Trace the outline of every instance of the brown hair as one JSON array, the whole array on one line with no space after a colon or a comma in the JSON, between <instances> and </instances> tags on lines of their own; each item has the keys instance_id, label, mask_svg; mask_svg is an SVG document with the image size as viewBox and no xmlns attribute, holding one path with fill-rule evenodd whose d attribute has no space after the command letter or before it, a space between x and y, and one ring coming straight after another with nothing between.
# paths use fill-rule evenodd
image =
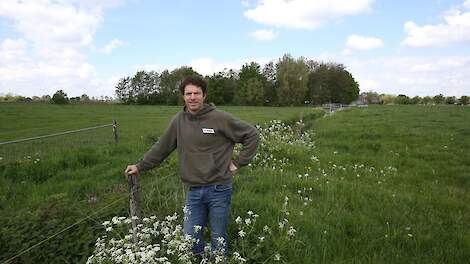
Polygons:
<instances>
[{"instance_id":1,"label":"brown hair","mask_svg":"<svg viewBox=\"0 0 470 264\"><path fill-rule=\"evenodd\" d=\"M201 76L195 75L191 75L193 76L189 76L185 77L179 86L179 89L182 95L184 95L184 90L187 85L191 84L201 88L202 91L204 95L207 94L207 83Z\"/></svg>"}]
</instances>

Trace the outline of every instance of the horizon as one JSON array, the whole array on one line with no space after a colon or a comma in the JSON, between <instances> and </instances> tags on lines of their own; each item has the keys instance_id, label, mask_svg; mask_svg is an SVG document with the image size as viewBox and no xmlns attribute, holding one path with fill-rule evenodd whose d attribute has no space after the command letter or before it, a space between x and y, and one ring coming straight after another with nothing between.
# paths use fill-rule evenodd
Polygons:
<instances>
[{"instance_id":1,"label":"horizon","mask_svg":"<svg viewBox=\"0 0 470 264\"><path fill-rule=\"evenodd\" d=\"M52 95L59 90L64 90L70 98L86 94L91 97L110 96L115 97L115 86L120 78L133 75L139 70L153 71L172 70L186 65L205 76L221 71L225 68L239 70L244 63L257 62L262 66L271 61L276 61L285 54L325 62L342 63L359 84L360 93L372 91L381 94L416 96L432 96L440 94L459 97L470 93L470 0L452 1L437 1L395 2L367 0L341 1L274 0L217 2L207 1L181 1L107 0L98 2L87 0L47 0L33 1L3 0L0 7L0 95L12 94L26 97Z\"/></svg>"}]
</instances>

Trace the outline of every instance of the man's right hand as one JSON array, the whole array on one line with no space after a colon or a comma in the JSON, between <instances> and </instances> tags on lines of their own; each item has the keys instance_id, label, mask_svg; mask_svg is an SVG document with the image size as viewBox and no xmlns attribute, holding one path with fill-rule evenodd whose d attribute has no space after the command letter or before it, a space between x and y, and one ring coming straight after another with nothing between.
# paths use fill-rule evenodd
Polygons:
<instances>
[{"instance_id":1,"label":"man's right hand","mask_svg":"<svg viewBox=\"0 0 470 264\"><path fill-rule=\"evenodd\" d=\"M139 172L139 171L136 165L128 165L125 170L124 173L127 178L129 175L133 175L133 174L137 175Z\"/></svg>"}]
</instances>

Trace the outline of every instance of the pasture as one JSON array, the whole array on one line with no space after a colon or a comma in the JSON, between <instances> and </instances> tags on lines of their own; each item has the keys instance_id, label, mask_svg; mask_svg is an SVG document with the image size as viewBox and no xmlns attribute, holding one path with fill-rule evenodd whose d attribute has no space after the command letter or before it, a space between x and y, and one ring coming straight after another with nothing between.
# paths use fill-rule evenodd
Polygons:
<instances>
[{"instance_id":1,"label":"pasture","mask_svg":"<svg viewBox=\"0 0 470 264\"><path fill-rule=\"evenodd\" d=\"M348 109L323 118L319 110L309 108L243 107L220 107L247 121L260 124L274 119L288 121L293 130L286 129L286 125L275 123L259 128L265 136L259 155L250 167L243 168L235 178L232 211L232 221L238 216L247 219L247 211L260 215L244 240L239 235L241 226L233 221L230 226L231 245L247 257L249 263L273 262L296 263L463 263L470 259L470 233L467 226L470 221L470 108L454 106L416 106L383 106ZM109 123L115 118L119 123L120 142L115 145L112 141L112 132L99 132L57 141L54 155L9 162L6 157L0 160L0 261L5 261L21 251L59 232L63 232L14 259L12 263L68 263L84 262L92 254L96 238L105 232L101 223L117 215L128 216L127 187L122 172L126 164L136 161L163 131L171 117L180 107L98 105L0 104L0 142ZM182 212L183 190L175 170L176 158L173 154L162 167L140 175L143 214L161 216ZM307 136L301 136L294 122L301 111L305 112ZM269 247L258 246L257 238L266 235L263 226L268 226L272 232ZM282 236L287 227L296 229L294 236ZM68 144L78 141L80 146L72 148ZM18 145L18 153L24 150Z\"/></svg>"}]
</instances>

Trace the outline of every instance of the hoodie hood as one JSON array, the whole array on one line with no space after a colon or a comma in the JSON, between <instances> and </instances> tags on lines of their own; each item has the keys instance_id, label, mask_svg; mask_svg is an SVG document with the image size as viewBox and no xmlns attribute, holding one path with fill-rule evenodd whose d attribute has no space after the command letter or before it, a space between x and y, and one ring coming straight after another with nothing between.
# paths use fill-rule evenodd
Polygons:
<instances>
[{"instance_id":1,"label":"hoodie hood","mask_svg":"<svg viewBox=\"0 0 470 264\"><path fill-rule=\"evenodd\" d=\"M206 114L216 109L215 105L211 103L209 104L204 104L202 109L195 114L193 114L188 111L186 106L184 106L183 111L185 115L190 115L194 117L198 117Z\"/></svg>"}]
</instances>

